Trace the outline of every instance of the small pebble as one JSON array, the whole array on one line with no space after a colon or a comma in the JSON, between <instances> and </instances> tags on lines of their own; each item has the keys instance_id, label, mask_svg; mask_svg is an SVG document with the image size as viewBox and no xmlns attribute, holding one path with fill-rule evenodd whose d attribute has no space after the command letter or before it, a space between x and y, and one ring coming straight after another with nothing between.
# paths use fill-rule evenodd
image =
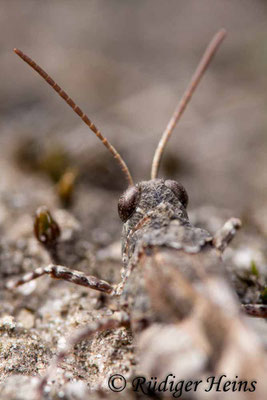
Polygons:
<instances>
[{"instance_id":1,"label":"small pebble","mask_svg":"<svg viewBox=\"0 0 267 400\"><path fill-rule=\"evenodd\" d=\"M3 317L0 320L0 328L8 330L12 330L15 329L16 325L16 324L15 320L13 316L8 315Z\"/></svg>"},{"instance_id":2,"label":"small pebble","mask_svg":"<svg viewBox=\"0 0 267 400\"><path fill-rule=\"evenodd\" d=\"M22 309L18 315L17 320L21 323L24 328L29 329L33 328L35 321L34 315L29 311L26 309Z\"/></svg>"}]
</instances>

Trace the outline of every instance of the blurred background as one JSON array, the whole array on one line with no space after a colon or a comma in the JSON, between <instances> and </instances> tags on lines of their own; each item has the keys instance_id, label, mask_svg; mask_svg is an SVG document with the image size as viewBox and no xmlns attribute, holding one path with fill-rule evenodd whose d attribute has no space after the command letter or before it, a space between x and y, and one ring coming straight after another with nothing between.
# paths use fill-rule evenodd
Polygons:
<instances>
[{"instance_id":1,"label":"blurred background","mask_svg":"<svg viewBox=\"0 0 267 400\"><path fill-rule=\"evenodd\" d=\"M227 29L228 35L206 74L166 149L159 176L181 180L189 192L191 209L207 204L232 210L237 216L248 215L261 208L266 211L267 177L267 113L267 2L262 0L215 1L211 0L193 1L125 0L55 1L51 2L22 0L0 0L0 51L1 74L0 109L0 165L1 223L7 219L16 223L17 217L27 211L31 213L42 203L55 208L61 205L55 190L57 183L67 171L76 182L72 202L73 211L86 227L89 235L96 229L105 230L120 236L120 222L117 216L116 206L118 197L127 185L116 163L101 143L40 77L15 55L11 49L18 47L40 64L72 97L120 152L129 166L135 181L149 178L151 161L158 141L205 48L216 31L222 27Z\"/></svg>"}]
</instances>

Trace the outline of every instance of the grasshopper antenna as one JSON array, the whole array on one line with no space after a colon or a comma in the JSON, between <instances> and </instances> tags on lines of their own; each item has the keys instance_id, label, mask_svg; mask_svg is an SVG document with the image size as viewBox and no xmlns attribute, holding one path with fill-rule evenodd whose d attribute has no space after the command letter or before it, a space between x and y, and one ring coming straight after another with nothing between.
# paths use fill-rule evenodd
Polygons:
<instances>
[{"instance_id":1,"label":"grasshopper antenna","mask_svg":"<svg viewBox=\"0 0 267 400\"><path fill-rule=\"evenodd\" d=\"M155 179L158 175L158 171L163 152L170 137L176 125L180 119L195 90L211 61L219 46L225 37L227 32L223 29L220 29L215 35L211 41L206 49L188 86L184 93L182 98L179 103L166 128L164 131L156 149L152 163L151 174L151 179Z\"/></svg>"},{"instance_id":2,"label":"grasshopper antenna","mask_svg":"<svg viewBox=\"0 0 267 400\"><path fill-rule=\"evenodd\" d=\"M133 180L129 170L125 162L121 156L117 151L101 133L99 130L83 111L81 109L57 83L37 64L29 57L20 50L15 48L14 51L20 58L28 64L55 90L65 101L73 110L84 122L94 133L101 141L117 161L126 178L130 187L133 185Z\"/></svg>"}]
</instances>

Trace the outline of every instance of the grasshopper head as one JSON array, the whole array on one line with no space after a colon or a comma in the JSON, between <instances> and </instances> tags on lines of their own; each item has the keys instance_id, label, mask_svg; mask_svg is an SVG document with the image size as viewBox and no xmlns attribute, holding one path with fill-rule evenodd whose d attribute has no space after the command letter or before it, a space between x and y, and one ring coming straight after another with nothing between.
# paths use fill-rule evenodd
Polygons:
<instances>
[{"instance_id":1,"label":"grasshopper head","mask_svg":"<svg viewBox=\"0 0 267 400\"><path fill-rule=\"evenodd\" d=\"M173 180L154 179L147 181L143 181L135 185L128 188L121 196L118 203L118 212L121 219L124 223L133 218L135 223L139 221L141 215L143 217L148 214L159 209L159 206L166 206L170 205L175 210L183 211L186 216L186 208L188 204L188 196L184 187L179 183Z\"/></svg>"},{"instance_id":2,"label":"grasshopper head","mask_svg":"<svg viewBox=\"0 0 267 400\"><path fill-rule=\"evenodd\" d=\"M169 243L170 240L177 241L175 234L180 232L177 226L182 227L189 224L186 208L188 203L188 196L186 191L182 185L174 180L153 179L148 181L143 181L127 189L120 198L118 204L118 210L120 218L124 222L122 236L122 246L123 262L126 267L128 260L136 253L138 246L149 246L149 244L159 244Z\"/></svg>"}]
</instances>

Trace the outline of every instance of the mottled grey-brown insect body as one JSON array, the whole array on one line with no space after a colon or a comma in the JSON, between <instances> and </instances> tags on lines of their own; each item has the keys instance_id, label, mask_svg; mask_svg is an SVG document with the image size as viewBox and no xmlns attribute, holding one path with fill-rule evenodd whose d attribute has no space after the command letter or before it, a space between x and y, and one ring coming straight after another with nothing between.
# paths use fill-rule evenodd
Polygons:
<instances>
[{"instance_id":1,"label":"mottled grey-brown insect body","mask_svg":"<svg viewBox=\"0 0 267 400\"><path fill-rule=\"evenodd\" d=\"M179 196L171 190L161 178L138 184L140 195L135 211L123 227L122 247L124 266L122 274L122 284L118 286L122 308L128 313L131 326L136 335L137 349L139 356L139 369L146 377L155 376L162 380L170 372L181 379L199 378L215 374L237 375L243 379L253 380L254 376L251 372L250 365L259 380L258 394L267 393L263 377L266 361L262 355L254 332L250 331L240 315L240 304L231 284L225 266L218 255L222 243L229 243L240 226L240 221L234 218L228 221L218 235L219 241L206 231L190 224L186 211ZM236 360L234 373L232 369L232 359ZM250 392L244 398L250 399Z\"/></svg>"},{"instance_id":2,"label":"mottled grey-brown insect body","mask_svg":"<svg viewBox=\"0 0 267 400\"><path fill-rule=\"evenodd\" d=\"M202 282L204 276L208 276L215 269L217 274L222 275L223 269L218 268L218 256L210 255L212 247L212 236L206 231L190 224L186 210L181 201L181 197L166 185L166 181L161 179L140 182L137 186L139 190L139 199L134 214L123 224L122 243L122 252L124 267L122 273L123 281L122 302L128 304L132 320L147 319L149 323L162 321L179 320L182 312L183 316L190 314L187 306L194 304L195 296L191 296L190 290L185 292L184 285L178 284L176 288L176 292L171 301L168 302L169 307L165 304L164 314L160 308L154 307L159 301L162 305L162 300L169 291L169 284L160 278L160 273L157 266L157 257L161 254L168 255L169 259L166 263L161 264L161 268L169 272L169 276L177 285L177 275L182 273L189 286L195 282ZM172 266L177 262L176 269ZM177 183L180 188L183 186ZM174 180L172 185L176 185ZM185 189L181 192L185 194Z\"/></svg>"}]
</instances>

